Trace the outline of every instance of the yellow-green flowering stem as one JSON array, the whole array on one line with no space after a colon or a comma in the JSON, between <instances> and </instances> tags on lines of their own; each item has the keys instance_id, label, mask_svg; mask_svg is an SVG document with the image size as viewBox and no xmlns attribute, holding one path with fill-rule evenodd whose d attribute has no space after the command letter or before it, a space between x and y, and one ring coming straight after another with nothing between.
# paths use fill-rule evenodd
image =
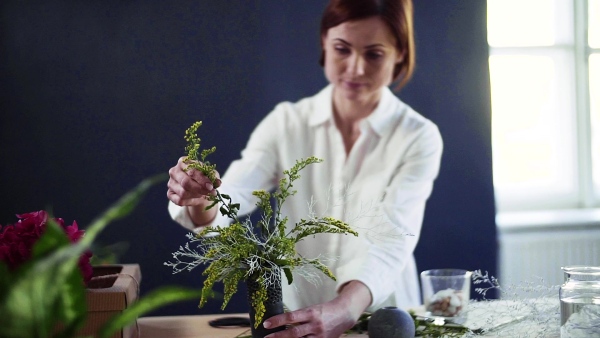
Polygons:
<instances>
[{"instance_id":1,"label":"yellow-green flowering stem","mask_svg":"<svg viewBox=\"0 0 600 338\"><path fill-rule=\"evenodd\" d=\"M186 171L190 169L195 169L201 172L208 177L212 184L216 187L216 166L207 161L206 162L206 157L216 151L216 147L202 150L199 158L198 154L201 146L201 139L197 135L197 131L200 126L202 126L202 121L196 121L191 127L186 130L185 139L188 143L185 149L187 153L187 158L183 161L189 166L184 170Z\"/></svg>"},{"instance_id":2,"label":"yellow-green flowering stem","mask_svg":"<svg viewBox=\"0 0 600 338\"><path fill-rule=\"evenodd\" d=\"M262 321L262 319L266 310L264 303L266 302L268 297L266 288L261 288L252 293L251 298L251 305L255 312L255 322L254 326L256 329ZM259 283L260 281L262 285L262 282L259 278Z\"/></svg>"}]
</instances>

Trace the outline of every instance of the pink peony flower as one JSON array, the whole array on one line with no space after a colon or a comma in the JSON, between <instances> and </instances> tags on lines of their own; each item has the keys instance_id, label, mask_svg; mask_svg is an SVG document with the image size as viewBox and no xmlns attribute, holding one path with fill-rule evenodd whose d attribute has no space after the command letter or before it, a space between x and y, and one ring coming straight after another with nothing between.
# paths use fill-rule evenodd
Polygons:
<instances>
[{"instance_id":1,"label":"pink peony flower","mask_svg":"<svg viewBox=\"0 0 600 338\"><path fill-rule=\"evenodd\" d=\"M34 244L41 236L45 230L48 218L48 214L44 210L29 213L16 215L19 220L16 224L0 226L0 260L6 263L11 271L15 269L31 258ZM53 218L63 229L72 243L76 242L84 236L84 230L79 230L76 222L68 226L64 226L64 220L60 218ZM88 250L79 258L79 267L83 276L85 284L92 278L93 272L90 260L92 253Z\"/></svg>"}]
</instances>

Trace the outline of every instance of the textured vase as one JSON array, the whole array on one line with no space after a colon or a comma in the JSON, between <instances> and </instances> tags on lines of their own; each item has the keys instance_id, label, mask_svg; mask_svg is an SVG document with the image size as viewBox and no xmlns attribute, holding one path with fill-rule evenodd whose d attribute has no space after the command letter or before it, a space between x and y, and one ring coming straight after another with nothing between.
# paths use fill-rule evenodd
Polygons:
<instances>
[{"instance_id":1,"label":"textured vase","mask_svg":"<svg viewBox=\"0 0 600 338\"><path fill-rule=\"evenodd\" d=\"M384 307L374 312L369 321L368 328L369 338L415 338L415 327L413 319L407 312L396 307Z\"/></svg>"},{"instance_id":2,"label":"textured vase","mask_svg":"<svg viewBox=\"0 0 600 338\"><path fill-rule=\"evenodd\" d=\"M259 289L259 284L256 279L250 277L246 280L248 292L248 302L250 306L250 317L252 337L255 338L262 338L269 334L284 330L286 327L281 327L270 329L264 328L263 323L264 321L273 316L284 313L281 284L270 285L267 289L267 299L263 304L266 309L261 322L255 328L255 310L251 304L251 295Z\"/></svg>"}]
</instances>

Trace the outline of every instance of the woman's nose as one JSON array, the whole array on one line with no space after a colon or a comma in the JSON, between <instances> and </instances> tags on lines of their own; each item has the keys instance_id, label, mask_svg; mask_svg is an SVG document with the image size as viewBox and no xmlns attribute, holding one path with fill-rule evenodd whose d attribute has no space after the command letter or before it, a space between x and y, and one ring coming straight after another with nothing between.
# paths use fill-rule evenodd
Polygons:
<instances>
[{"instance_id":1,"label":"woman's nose","mask_svg":"<svg viewBox=\"0 0 600 338\"><path fill-rule=\"evenodd\" d=\"M363 75L365 70L365 60L359 55L355 55L350 58L348 67L348 71L353 75Z\"/></svg>"}]
</instances>

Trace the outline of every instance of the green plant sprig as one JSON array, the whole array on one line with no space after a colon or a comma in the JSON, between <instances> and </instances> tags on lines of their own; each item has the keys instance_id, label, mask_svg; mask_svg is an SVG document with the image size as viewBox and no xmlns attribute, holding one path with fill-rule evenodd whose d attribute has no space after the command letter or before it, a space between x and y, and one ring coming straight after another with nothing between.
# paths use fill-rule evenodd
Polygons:
<instances>
[{"instance_id":1,"label":"green plant sprig","mask_svg":"<svg viewBox=\"0 0 600 338\"><path fill-rule=\"evenodd\" d=\"M288 234L288 236L295 236L295 242L298 242L306 237L322 233L338 233L345 234L349 233L358 236L358 233L351 228L348 224L339 220L329 217L324 217L324 218L313 220L306 220L302 219Z\"/></svg>"},{"instance_id":2,"label":"green plant sprig","mask_svg":"<svg viewBox=\"0 0 600 338\"><path fill-rule=\"evenodd\" d=\"M216 151L215 145L211 148L202 150L198 155L201 145L201 139L197 136L197 131L202 124L202 121L197 121L185 131L185 139L188 143L185 149L187 156L184 162L189 166L185 169L186 173L191 168L198 170L208 177L212 184L216 187L216 165L206 160L206 157Z\"/></svg>"},{"instance_id":3,"label":"green plant sprig","mask_svg":"<svg viewBox=\"0 0 600 338\"><path fill-rule=\"evenodd\" d=\"M472 332L469 328L462 326L455 325L451 326L441 325L435 324L434 322L420 319L411 311L409 311L412 317L415 324L416 330L416 337L439 338L462 338L468 333Z\"/></svg>"},{"instance_id":4,"label":"green plant sprig","mask_svg":"<svg viewBox=\"0 0 600 338\"><path fill-rule=\"evenodd\" d=\"M292 190L293 186L293 182L300 178L299 172L309 165L316 163L320 163L324 160L311 156L306 159L296 160L295 165L291 169L283 171L284 176L279 183L279 190L274 193L273 194L279 207L277 212L276 221L278 226L277 230L280 232L280 236L284 236L286 222L288 220L284 218L282 219L280 210L288 197L296 194L297 190Z\"/></svg>"},{"instance_id":5,"label":"green plant sprig","mask_svg":"<svg viewBox=\"0 0 600 338\"><path fill-rule=\"evenodd\" d=\"M203 306L212 294L212 288L216 282L223 282L225 291L222 309L224 309L234 293L237 292L237 284L241 281L251 278L258 281L260 286L250 297L252 307L255 311L255 325L260 324L264 311L263 306L269 285L281 282L282 270L290 285L293 281L292 271L297 268L312 267L335 280L335 276L329 268L318 259L308 259L298 254L295 247L297 242L309 236L321 233L330 233L359 235L348 224L330 217L303 219L296 224L286 233L288 218L281 215L281 207L288 197L295 195L294 182L300 178L299 172L309 165L322 162L320 158L311 157L297 160L293 167L284 171L277 190L272 193L262 190L253 191L253 195L258 198L256 205L263 213L256 226L261 235L255 233L255 227L248 218L243 223L238 216L240 205L232 202L231 196L221 193L217 188L215 195L208 197L212 202L207 209L219 206L220 213L232 220L232 224L224 227L216 226L206 227L196 235L189 235L190 242L173 254L174 261L164 263L172 267L175 273L185 270L189 271L201 264L208 265L202 274L206 276L203 286L199 307ZM196 132L203 123L197 122L186 130L187 154L186 162L189 166L202 172L214 183L216 166L205 160L206 156L215 152L215 147L202 151L199 159L198 157L201 141ZM198 250L191 249L189 243L196 243ZM271 205L273 200L278 207L275 212Z\"/></svg>"},{"instance_id":6,"label":"green plant sprig","mask_svg":"<svg viewBox=\"0 0 600 338\"><path fill-rule=\"evenodd\" d=\"M201 172L210 180L214 187L217 187L216 166L206 159L208 156L216 151L216 146L200 151L201 145L201 139L197 133L198 129L202 126L202 121L197 121L186 130L184 139L188 142L185 148L187 155L183 162L189 165L183 170L188 171L191 169L195 169ZM215 195L207 196L212 203L204 209L208 210L221 203L219 210L222 214L238 222L237 213L240 207L239 203L232 203L229 195L222 194L217 190Z\"/></svg>"}]
</instances>

